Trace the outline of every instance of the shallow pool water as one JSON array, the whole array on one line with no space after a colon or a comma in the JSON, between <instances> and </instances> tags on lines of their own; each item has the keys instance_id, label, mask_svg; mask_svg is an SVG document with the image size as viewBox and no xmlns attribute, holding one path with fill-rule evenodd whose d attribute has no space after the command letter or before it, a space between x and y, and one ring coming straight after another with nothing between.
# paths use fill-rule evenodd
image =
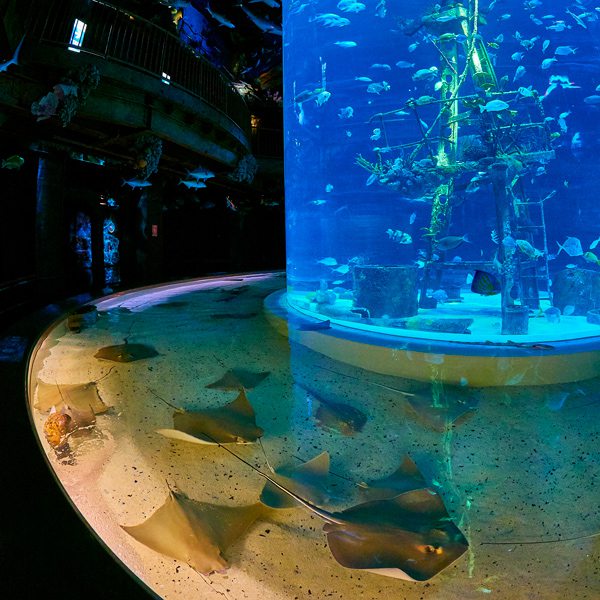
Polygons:
<instances>
[{"instance_id":1,"label":"shallow pool water","mask_svg":"<svg viewBox=\"0 0 600 600\"><path fill-rule=\"evenodd\" d=\"M65 319L46 332L30 362L30 402L35 429L60 484L86 522L128 568L163 598L260 598L266 600L329 598L465 599L490 597L509 600L562 598L593 599L600 597L600 535L599 479L600 389L598 380L550 387L451 388L436 381L425 383L378 375L345 365L290 342L269 324L263 311L263 298L285 286L282 274L262 274L185 282L118 294L97 302L98 320L76 333L68 330ZM225 572L201 576L184 561L173 559L137 541L122 528L140 524L164 504L172 489L200 502L231 506L251 505L258 500L265 481L248 466L219 447L168 439L155 430L173 428L174 407L190 412L222 407L234 400L239 392L206 387L231 369L270 374L246 392L264 434L259 443L229 446L238 456L265 472L295 467L327 450L332 460L322 507L335 512L368 500L359 484L390 476L408 454L416 464L428 487L440 495L452 520L467 538L470 546L453 564L424 583L409 582L339 565L331 553L319 517L301 508L265 511L222 555L230 567ZM68 401L70 385L94 382L105 406L56 449L49 444L43 429L50 414L41 402L55 390ZM100 348L126 343L152 346L157 355L129 362L107 361L94 357ZM347 407L332 418L322 407Z\"/></svg>"}]
</instances>

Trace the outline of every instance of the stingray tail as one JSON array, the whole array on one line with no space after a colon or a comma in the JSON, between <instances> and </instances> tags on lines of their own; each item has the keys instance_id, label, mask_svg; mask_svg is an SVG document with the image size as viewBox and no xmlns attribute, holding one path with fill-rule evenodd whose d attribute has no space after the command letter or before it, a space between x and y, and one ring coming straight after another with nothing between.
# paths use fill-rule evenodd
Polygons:
<instances>
[{"instance_id":1,"label":"stingray tail","mask_svg":"<svg viewBox=\"0 0 600 600\"><path fill-rule=\"evenodd\" d=\"M314 505L310 502L299 496L278 482L272 477L264 473L258 468L207 434L204 432L205 437L243 463L280 490L292 498L305 508L325 521L331 523L341 524L342 522L332 514Z\"/></svg>"}]
</instances>

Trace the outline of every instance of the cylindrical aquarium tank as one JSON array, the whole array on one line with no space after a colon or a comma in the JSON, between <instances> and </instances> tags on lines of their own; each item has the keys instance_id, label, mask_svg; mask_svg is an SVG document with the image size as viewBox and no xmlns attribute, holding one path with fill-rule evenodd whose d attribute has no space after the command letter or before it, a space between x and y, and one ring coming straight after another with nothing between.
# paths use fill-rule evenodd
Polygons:
<instances>
[{"instance_id":1,"label":"cylindrical aquarium tank","mask_svg":"<svg viewBox=\"0 0 600 600\"><path fill-rule=\"evenodd\" d=\"M382 336L388 346L395 335L414 344L425 341L429 353L458 356L457 365L467 356L549 360L533 378L508 367L501 376L477 380L478 386L580 379L597 375L600 287L597 175L600 73L594 58L599 14L593 9L556 7L558 17L540 3L526 2L513 12L479 1L424 3L364 3L354 0L326 3L284 1L285 132L288 304L291 310L344 328ZM457 383L471 380L455 368L447 380ZM399 372L427 380L430 374L417 371ZM565 354L570 356L573 370L565 369ZM497 361L484 367L498 371Z\"/></svg>"}]
</instances>

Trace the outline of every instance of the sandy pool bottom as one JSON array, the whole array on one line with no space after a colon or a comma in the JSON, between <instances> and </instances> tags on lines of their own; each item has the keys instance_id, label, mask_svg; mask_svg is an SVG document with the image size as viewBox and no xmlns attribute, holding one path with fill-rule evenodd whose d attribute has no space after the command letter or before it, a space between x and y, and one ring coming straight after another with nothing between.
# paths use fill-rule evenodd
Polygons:
<instances>
[{"instance_id":1,"label":"sandy pool bottom","mask_svg":"<svg viewBox=\"0 0 600 600\"><path fill-rule=\"evenodd\" d=\"M83 518L124 564L162 598L296 600L333 598L466 600L487 597L511 600L600 599L600 531L599 483L600 479L600 381L550 387L452 390L434 382L427 384L374 375L342 364L295 345L272 329L262 313L263 298L285 284L280 274L196 281L120 294L96 303L100 314L97 322L78 333L69 332L62 321L43 340L30 369L30 394L35 425L53 470ZM469 549L461 558L426 583L412 583L340 566L331 554L319 518L300 508L270 511L223 553L230 569L204 577L183 562L164 556L133 539L120 527L140 524L166 501L171 487L200 502L238 506L257 502L264 482L254 471L219 448L169 440L155 432L173 426L173 410L164 401L188 411L220 407L234 399L236 392L205 388L233 367L270 374L247 394L263 432L262 445L235 445L234 450L246 460L267 471L265 455L274 469L298 465L326 450L331 456L330 502L324 508L337 511L362 501L357 483L376 480L395 471L406 453L414 460L429 485L441 494L450 516L469 540ZM96 424L70 440L70 454L61 458L47 443L42 430L48 414L35 408L39 382L61 386L97 381L98 393L110 409L96 417ZM360 410L368 417L363 429L348 436L317 421L317 404L307 391ZM114 363L93 357L100 348L126 341L155 347L158 356L127 363ZM414 393L421 403L409 402L409 397L390 388ZM446 408L435 414L441 397Z\"/></svg>"}]
</instances>

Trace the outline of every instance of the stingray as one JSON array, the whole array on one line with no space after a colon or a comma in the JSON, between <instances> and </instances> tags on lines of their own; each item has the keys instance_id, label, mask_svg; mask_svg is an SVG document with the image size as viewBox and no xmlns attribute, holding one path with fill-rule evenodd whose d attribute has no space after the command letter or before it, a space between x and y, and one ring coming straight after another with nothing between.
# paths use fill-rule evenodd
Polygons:
<instances>
[{"instance_id":1,"label":"stingray","mask_svg":"<svg viewBox=\"0 0 600 600\"><path fill-rule=\"evenodd\" d=\"M450 388L444 388L436 401L430 389L425 392L416 392L405 396L406 400L422 422L429 427L440 432L445 431L448 427L462 423L475 412L478 402L477 397L471 392L460 390L455 391Z\"/></svg>"},{"instance_id":2,"label":"stingray","mask_svg":"<svg viewBox=\"0 0 600 600\"><path fill-rule=\"evenodd\" d=\"M298 325L297 330L302 331L314 331L323 330L331 328L331 320L324 320L324 321L305 323Z\"/></svg>"},{"instance_id":3,"label":"stingray","mask_svg":"<svg viewBox=\"0 0 600 600\"><path fill-rule=\"evenodd\" d=\"M344 567L371 571L383 575L413 581L426 581L457 560L468 548L468 541L451 519L440 496L433 490L428 488L409 491L391 498L361 503L341 511L331 512L316 506L222 445L220 446L325 522L324 529L330 549L335 559Z\"/></svg>"},{"instance_id":4,"label":"stingray","mask_svg":"<svg viewBox=\"0 0 600 600\"><path fill-rule=\"evenodd\" d=\"M241 294L247 291L251 287L248 285L244 285L239 287L230 289L220 289L227 296L217 299L216 302L228 302L233 300L237 298Z\"/></svg>"},{"instance_id":5,"label":"stingray","mask_svg":"<svg viewBox=\"0 0 600 600\"><path fill-rule=\"evenodd\" d=\"M121 363L125 363L158 356L158 352L151 346L143 344L130 343L125 340L124 344L103 347L97 351L94 357L100 359Z\"/></svg>"},{"instance_id":6,"label":"stingray","mask_svg":"<svg viewBox=\"0 0 600 600\"><path fill-rule=\"evenodd\" d=\"M242 389L235 400L220 408L189 412L177 408L173 416L174 429L160 429L156 432L168 438L199 444L232 443L247 443L254 442L264 434L263 430L256 425L255 413L247 398L245 391Z\"/></svg>"},{"instance_id":7,"label":"stingray","mask_svg":"<svg viewBox=\"0 0 600 600\"><path fill-rule=\"evenodd\" d=\"M346 436L351 436L361 431L367 421L367 416L360 410L347 404L333 401L316 394L304 387L300 386L307 394L307 399L314 398L319 402L319 406L315 414L315 418L319 426L328 431L335 431Z\"/></svg>"},{"instance_id":8,"label":"stingray","mask_svg":"<svg viewBox=\"0 0 600 600\"><path fill-rule=\"evenodd\" d=\"M155 308L162 308L169 309L180 308L188 305L189 303L186 301L167 301L169 302L165 302L159 303L154 305Z\"/></svg>"},{"instance_id":9,"label":"stingray","mask_svg":"<svg viewBox=\"0 0 600 600\"><path fill-rule=\"evenodd\" d=\"M403 460L399 468L392 474L384 478L368 483L360 483L360 489L368 496L369 500L378 500L393 497L405 492L426 488L427 484L423 476L414 462L407 454Z\"/></svg>"},{"instance_id":10,"label":"stingray","mask_svg":"<svg viewBox=\"0 0 600 600\"><path fill-rule=\"evenodd\" d=\"M244 506L234 507L211 504L193 500L181 493L169 490L169 495L165 503L144 522L135 526L121 526L127 533L146 546L158 552L186 563L196 571L205 575L226 570L229 566L222 554L231 545L266 511L265 507L260 503Z\"/></svg>"},{"instance_id":11,"label":"stingray","mask_svg":"<svg viewBox=\"0 0 600 600\"><path fill-rule=\"evenodd\" d=\"M271 372L252 372L244 369L234 368L235 369L228 370L221 378L214 382L205 386L205 388L227 390L238 390L242 388L249 390L254 388L262 382Z\"/></svg>"},{"instance_id":12,"label":"stingray","mask_svg":"<svg viewBox=\"0 0 600 600\"><path fill-rule=\"evenodd\" d=\"M100 396L98 391L97 382L91 382L80 384L68 384L64 385L52 384L38 381L37 386L37 396L33 407L42 412L48 412L54 407L58 413L64 408L80 411L86 411L90 410L96 415L106 412L108 408Z\"/></svg>"},{"instance_id":13,"label":"stingray","mask_svg":"<svg viewBox=\"0 0 600 600\"><path fill-rule=\"evenodd\" d=\"M329 474L330 458L328 452L323 452L314 458L296 467L285 469L275 472L272 477L284 487L314 504L323 504L328 498L326 483ZM297 507L297 502L288 494L283 492L267 480L260 497L260 501L268 507L278 509Z\"/></svg>"}]
</instances>

